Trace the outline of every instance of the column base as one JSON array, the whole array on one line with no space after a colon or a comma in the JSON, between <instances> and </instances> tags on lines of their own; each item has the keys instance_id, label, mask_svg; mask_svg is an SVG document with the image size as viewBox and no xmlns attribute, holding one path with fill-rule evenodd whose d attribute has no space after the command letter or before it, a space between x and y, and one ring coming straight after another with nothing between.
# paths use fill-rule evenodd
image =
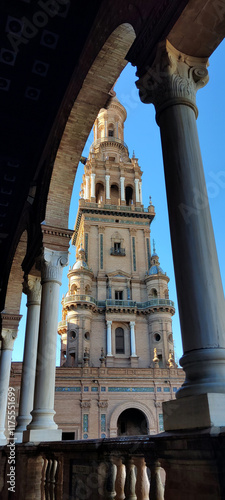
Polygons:
<instances>
[{"instance_id":1,"label":"column base","mask_svg":"<svg viewBox=\"0 0 225 500\"><path fill-rule=\"evenodd\" d=\"M112 355L107 355L106 358L106 366L109 367L113 367L114 365L114 356Z\"/></svg>"},{"instance_id":2,"label":"column base","mask_svg":"<svg viewBox=\"0 0 225 500\"><path fill-rule=\"evenodd\" d=\"M62 439L62 430L60 429L30 429L32 430L28 430L24 431L23 436L23 443L34 442L34 443L45 442L61 441Z\"/></svg>"},{"instance_id":3,"label":"column base","mask_svg":"<svg viewBox=\"0 0 225 500\"><path fill-rule=\"evenodd\" d=\"M225 427L225 394L219 393L208 393L197 395L184 397L179 399L168 401L163 403L163 409L164 427L165 431L169 431L206 428Z\"/></svg>"},{"instance_id":4,"label":"column base","mask_svg":"<svg viewBox=\"0 0 225 500\"><path fill-rule=\"evenodd\" d=\"M132 355L130 356L131 366L132 368L136 368L138 367L138 363L139 357L136 355Z\"/></svg>"}]
</instances>

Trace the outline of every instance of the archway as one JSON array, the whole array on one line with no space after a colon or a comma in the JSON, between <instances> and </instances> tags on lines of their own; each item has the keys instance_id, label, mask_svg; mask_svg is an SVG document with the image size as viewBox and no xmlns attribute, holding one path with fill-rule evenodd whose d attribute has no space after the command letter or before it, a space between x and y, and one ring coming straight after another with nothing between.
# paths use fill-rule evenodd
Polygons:
<instances>
[{"instance_id":1,"label":"archway","mask_svg":"<svg viewBox=\"0 0 225 500\"><path fill-rule=\"evenodd\" d=\"M117 435L117 428L118 420L121 414L126 410L135 409L139 410L141 414L146 418L147 424L148 433L156 433L157 429L157 424L152 412L146 404L130 399L129 401L122 403L124 404L119 404L114 410L111 416L110 423L110 437L116 437ZM143 421L143 417L141 417L142 419Z\"/></svg>"},{"instance_id":2,"label":"archway","mask_svg":"<svg viewBox=\"0 0 225 500\"><path fill-rule=\"evenodd\" d=\"M46 207L45 222L50 226L67 228L70 203L75 176L80 157L89 133L100 108L105 106L109 97L109 93L115 82L128 62L125 58L128 51L135 39L135 32L130 23L125 23L118 26L111 34L105 42L92 65L85 79L79 94L71 111L56 157L49 189ZM63 198L63 205L61 193L68 193Z\"/></svg>"},{"instance_id":3,"label":"archway","mask_svg":"<svg viewBox=\"0 0 225 500\"><path fill-rule=\"evenodd\" d=\"M141 410L134 408L128 408L121 413L118 419L117 424L117 435L120 436L147 435L149 432L147 420L145 414Z\"/></svg>"}]
</instances>

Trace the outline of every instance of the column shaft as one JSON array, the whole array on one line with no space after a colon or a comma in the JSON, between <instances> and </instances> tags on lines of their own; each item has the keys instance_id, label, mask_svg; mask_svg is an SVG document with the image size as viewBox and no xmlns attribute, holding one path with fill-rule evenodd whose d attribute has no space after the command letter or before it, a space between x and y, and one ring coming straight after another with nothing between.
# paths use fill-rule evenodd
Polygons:
<instances>
[{"instance_id":1,"label":"column shaft","mask_svg":"<svg viewBox=\"0 0 225 500\"><path fill-rule=\"evenodd\" d=\"M91 198L95 198L95 175L93 172L91 175Z\"/></svg>"},{"instance_id":2,"label":"column shaft","mask_svg":"<svg viewBox=\"0 0 225 500\"><path fill-rule=\"evenodd\" d=\"M61 439L61 431L57 429L54 419L55 371L57 332L59 293L62 275L62 269L67 263L67 252L61 252L50 250L45 248L40 260L42 283L42 291L39 334L36 376L35 382L34 409L31 413L32 415L32 421L27 427L27 431L24 432L24 441L53 441Z\"/></svg>"},{"instance_id":3,"label":"column shaft","mask_svg":"<svg viewBox=\"0 0 225 500\"><path fill-rule=\"evenodd\" d=\"M125 201L125 192L124 183L125 177L120 177L120 181L121 195L121 201Z\"/></svg>"},{"instance_id":4,"label":"column shaft","mask_svg":"<svg viewBox=\"0 0 225 500\"><path fill-rule=\"evenodd\" d=\"M105 175L106 185L106 199L110 199L110 175Z\"/></svg>"},{"instance_id":5,"label":"column shaft","mask_svg":"<svg viewBox=\"0 0 225 500\"><path fill-rule=\"evenodd\" d=\"M86 195L86 199L89 200L90 194L89 178L89 176L86 176L86 187L85 191Z\"/></svg>"},{"instance_id":6,"label":"column shaft","mask_svg":"<svg viewBox=\"0 0 225 500\"><path fill-rule=\"evenodd\" d=\"M139 196L139 180L137 179L135 179L135 189L136 203L140 201Z\"/></svg>"},{"instance_id":7,"label":"column shaft","mask_svg":"<svg viewBox=\"0 0 225 500\"><path fill-rule=\"evenodd\" d=\"M28 298L27 305L27 316L25 340L24 354L22 370L21 389L20 396L19 413L17 419L17 426L15 432L15 436L18 442L22 442L23 434L31 420L31 412L33 408L35 378L36 368L37 350L39 326L41 293L41 288L40 279L30 276L25 283L24 288Z\"/></svg>"},{"instance_id":8,"label":"column shaft","mask_svg":"<svg viewBox=\"0 0 225 500\"><path fill-rule=\"evenodd\" d=\"M112 321L107 321L107 356L112 356L112 346L111 333L111 329Z\"/></svg>"},{"instance_id":9,"label":"column shaft","mask_svg":"<svg viewBox=\"0 0 225 500\"><path fill-rule=\"evenodd\" d=\"M136 322L130 322L130 334L131 350L131 356L136 356L136 350L135 333L134 329L135 323Z\"/></svg>"}]
</instances>

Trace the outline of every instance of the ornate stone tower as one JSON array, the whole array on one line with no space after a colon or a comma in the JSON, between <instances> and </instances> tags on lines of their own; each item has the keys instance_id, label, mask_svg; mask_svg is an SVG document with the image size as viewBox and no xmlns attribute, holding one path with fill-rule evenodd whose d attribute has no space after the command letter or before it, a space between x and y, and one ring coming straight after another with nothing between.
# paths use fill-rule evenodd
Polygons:
<instances>
[{"instance_id":1,"label":"ornate stone tower","mask_svg":"<svg viewBox=\"0 0 225 500\"><path fill-rule=\"evenodd\" d=\"M61 336L61 368L57 373L59 385L56 389L56 417L66 436L84 439L119 435L156 433L163 429L162 412L162 401L175 398L175 393L183 380L183 372L175 365L172 333L171 318L175 311L173 302L169 300L168 286L169 278L162 270L154 247L151 256L150 237L150 225L155 215L152 201L145 209L142 202L142 172L134 153L131 158L124 140L124 124L127 112L115 96L107 109L101 109L94 125L94 141L85 165L78 210L74 231L73 243L76 247L76 262L68 273L69 289L62 301L63 317L58 329ZM65 404L68 409L65 417Z\"/></svg>"},{"instance_id":2,"label":"ornate stone tower","mask_svg":"<svg viewBox=\"0 0 225 500\"><path fill-rule=\"evenodd\" d=\"M142 173L135 154L130 158L127 146L124 142L124 124L126 117L126 110L114 96L108 109L101 109L94 125L94 142L85 166L73 241L77 248L75 264L68 274L70 288L63 301L63 316L64 322L60 329L62 336L62 362L69 366L83 366L87 362L91 366L98 366L102 348L106 359L106 365L114 367L152 367L156 362L161 367L167 367L174 357L171 321L171 317L174 313L173 303L169 300L168 287L169 279L160 267L158 257L154 250L151 257L150 244L150 226L155 214L153 204L146 209L142 205Z\"/></svg>"}]
</instances>

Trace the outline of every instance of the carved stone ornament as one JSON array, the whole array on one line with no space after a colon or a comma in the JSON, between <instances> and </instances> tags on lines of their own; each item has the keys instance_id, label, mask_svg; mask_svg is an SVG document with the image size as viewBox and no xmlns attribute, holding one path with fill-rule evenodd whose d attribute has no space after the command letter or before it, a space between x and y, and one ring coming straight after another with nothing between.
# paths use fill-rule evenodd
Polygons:
<instances>
[{"instance_id":1,"label":"carved stone ornament","mask_svg":"<svg viewBox=\"0 0 225 500\"><path fill-rule=\"evenodd\" d=\"M98 401L98 407L101 408L108 408L108 402L106 401Z\"/></svg>"},{"instance_id":2,"label":"carved stone ornament","mask_svg":"<svg viewBox=\"0 0 225 500\"><path fill-rule=\"evenodd\" d=\"M207 68L208 62L208 58L198 58L189 56L177 50L166 40L159 44L155 60L153 64L147 71L144 76L139 79L136 83L139 93L141 101L145 103L153 103L156 109L156 117L157 123L161 111L174 104L185 104L193 108L197 118L198 111L196 105L196 93L198 89L204 87L207 83L209 79Z\"/></svg>"},{"instance_id":3,"label":"carved stone ornament","mask_svg":"<svg viewBox=\"0 0 225 500\"><path fill-rule=\"evenodd\" d=\"M90 408L91 406L91 401L81 401L80 404L81 408Z\"/></svg>"},{"instance_id":4,"label":"carved stone ornament","mask_svg":"<svg viewBox=\"0 0 225 500\"><path fill-rule=\"evenodd\" d=\"M13 350L14 342L17 336L17 330L8 329L4 329L3 327L1 334L2 344L2 350Z\"/></svg>"},{"instance_id":5,"label":"carved stone ornament","mask_svg":"<svg viewBox=\"0 0 225 500\"><path fill-rule=\"evenodd\" d=\"M40 278L30 275L26 276L25 277L23 287L23 292L28 295L27 296L27 306L32 305L40 305L41 299L41 282Z\"/></svg>"},{"instance_id":6,"label":"carved stone ornament","mask_svg":"<svg viewBox=\"0 0 225 500\"><path fill-rule=\"evenodd\" d=\"M68 264L68 252L57 251L46 248L42 248L42 253L37 262L37 268L41 270L41 283L52 282L56 282L61 285L63 268Z\"/></svg>"}]
</instances>

